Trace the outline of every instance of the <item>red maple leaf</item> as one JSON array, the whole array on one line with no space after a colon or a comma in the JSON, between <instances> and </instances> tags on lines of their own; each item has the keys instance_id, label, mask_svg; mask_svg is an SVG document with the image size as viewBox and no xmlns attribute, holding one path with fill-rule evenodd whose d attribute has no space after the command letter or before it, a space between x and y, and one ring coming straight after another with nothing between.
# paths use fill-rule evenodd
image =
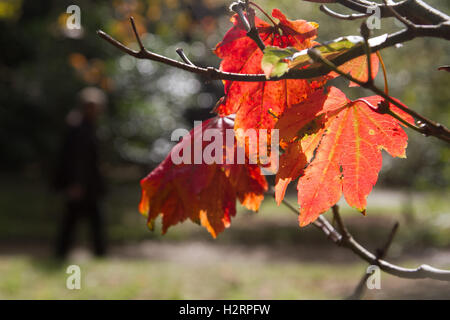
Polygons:
<instances>
[{"instance_id":1,"label":"red maple leaf","mask_svg":"<svg viewBox=\"0 0 450 320\"><path fill-rule=\"evenodd\" d=\"M338 202L343 193L348 204L364 212L366 205L366 199L376 182L382 165L381 148L394 157L406 157L407 136L396 119L389 115L377 112L378 103L384 100L377 95L350 102L339 89L333 87L327 92L317 91L306 101L287 110L276 126L280 131L280 137L287 150L280 158L280 168L276 180L276 199L279 204L283 198L286 188L290 181L299 177L298 184L298 201L300 208L299 225L304 226L316 220L319 215ZM391 110L408 122L414 123L414 119L391 104Z\"/></svg>"},{"instance_id":2,"label":"red maple leaf","mask_svg":"<svg viewBox=\"0 0 450 320\"><path fill-rule=\"evenodd\" d=\"M235 128L248 129L272 129L276 121L276 116L282 114L285 109L306 99L308 95L324 84L328 76L313 81L303 80L287 80L260 82L250 82L224 81L225 97L215 111L223 115L236 113ZM222 59L220 69L227 72L246 74L262 74L261 62L263 57L263 53L252 39L247 37L245 29L237 15L234 15L231 20L234 25L226 34L223 39L216 47L214 52ZM255 17L255 24L262 40L265 44L282 48L288 47L294 47L299 50L311 47L316 44L315 40L318 26L316 23L300 20L290 21L278 9L274 9L272 13L273 17L279 20L279 24L271 25ZM237 133L239 141L241 137Z\"/></svg>"},{"instance_id":3,"label":"red maple leaf","mask_svg":"<svg viewBox=\"0 0 450 320\"><path fill-rule=\"evenodd\" d=\"M267 183L258 166L249 164L236 164L237 160L236 144L233 145L233 164L227 163L226 133L227 129L233 130L234 116L227 117L215 117L203 122L201 126L196 127L175 146L165 160L145 178L141 180L142 196L139 208L140 212L148 217L148 224L151 229L157 216L162 215L162 230L164 234L169 227L185 220L189 219L204 226L214 237L230 225L231 219L236 213L236 197L246 207L251 210L257 211L267 189ZM206 149L213 142L204 141L203 134L208 128L213 130L221 136L219 141L224 151L217 161L211 164L206 164L203 160L198 164L194 164L195 156L195 146L201 146L201 155L203 155ZM189 156L190 164L185 163L175 164L172 159L176 156L181 157ZM216 156L215 152L211 152L212 156Z\"/></svg>"},{"instance_id":4,"label":"red maple leaf","mask_svg":"<svg viewBox=\"0 0 450 320\"><path fill-rule=\"evenodd\" d=\"M354 78L365 83L368 79L368 68L367 57L368 56L364 55L348 61L337 68L346 73L350 74ZM374 79L378 73L379 69L379 60L377 54L373 53L370 58L372 66L372 78ZM329 75L332 77L337 77L340 75L333 71ZM351 81L349 87L355 87L359 86L359 85Z\"/></svg>"}]
</instances>

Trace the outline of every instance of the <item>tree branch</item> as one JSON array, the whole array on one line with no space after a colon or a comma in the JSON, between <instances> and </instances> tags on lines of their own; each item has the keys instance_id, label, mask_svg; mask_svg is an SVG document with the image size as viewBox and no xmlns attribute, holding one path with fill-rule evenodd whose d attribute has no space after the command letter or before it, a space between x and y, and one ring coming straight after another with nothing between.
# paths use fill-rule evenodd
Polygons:
<instances>
[{"instance_id":1,"label":"tree branch","mask_svg":"<svg viewBox=\"0 0 450 320\"><path fill-rule=\"evenodd\" d=\"M450 131L443 126L428 119L400 103L375 86L372 80L365 83L363 83L340 71L337 67L342 64L361 55L370 52L375 52L382 49L414 38L421 35L428 36L445 36L439 32L434 35L435 30L445 29L448 31L446 36L450 39L450 21L446 24L442 23L436 26L414 26L391 35L382 43L372 47L368 46L367 39L364 46L359 46L331 60L321 59L320 54L316 57L323 63L317 67L298 70L292 69L283 76L267 79L265 75L247 74L224 72L212 67L205 68L197 66L182 58L186 62L180 62L147 50L143 45L135 25L133 17L131 17L130 21L140 49L139 51L132 50L101 30L97 31L98 35L113 45L127 54L140 59L147 59L163 63L173 67L181 69L204 76L211 80L254 81L275 81L283 79L293 79L310 78L327 74L332 70L347 78L363 87L371 90L387 100L420 121L422 127L416 127L406 123L401 119L407 126L425 135L431 135L450 143ZM244 19L243 23L251 30L256 30L253 23L248 21L243 12L242 3L238 3L234 6L234 10L241 13L239 16ZM264 44L258 34L257 38L251 37L264 51ZM309 50L310 53L314 53L314 50ZM388 10L392 13L391 9Z\"/></svg>"},{"instance_id":2,"label":"tree branch","mask_svg":"<svg viewBox=\"0 0 450 320\"><path fill-rule=\"evenodd\" d=\"M167 65L181 69L207 77L212 80L225 80L251 82L278 81L284 79L310 79L328 74L329 70L326 66L320 66L312 68L300 69L302 70L292 69L280 77L271 77L268 80L264 74L245 74L224 72L212 67L194 67L189 65L152 52L144 48L139 51L135 51L127 47L103 31L98 29L97 34L102 38L110 43L125 53L140 59L147 59L163 63ZM450 24L441 24L434 26L418 26L415 33L409 32L409 30L405 29L389 35L384 42L370 48L372 53L405 42L421 36L428 37L436 37L450 40ZM330 60L334 65L339 66L353 59L365 54L364 47L358 46Z\"/></svg>"},{"instance_id":3,"label":"tree branch","mask_svg":"<svg viewBox=\"0 0 450 320\"><path fill-rule=\"evenodd\" d=\"M358 19L365 18L373 14L373 13L350 14L348 15L338 13L332 10L324 5L320 5L319 9L326 14L334 18L340 19L343 20L354 20Z\"/></svg>"},{"instance_id":4,"label":"tree branch","mask_svg":"<svg viewBox=\"0 0 450 320\"><path fill-rule=\"evenodd\" d=\"M367 82L358 80L349 74L342 71L329 60L323 57L317 49L312 48L307 51L310 58L321 63L331 71L335 72L357 84L372 91L383 98L390 103L396 105L401 110L412 116L422 124L418 127L409 123L394 113L388 106L383 112L392 116L410 128L427 136L434 136L446 142L450 143L450 130L449 130L440 124L426 118L420 114L409 108L397 100L388 95L381 89L376 86L373 81L370 81L370 75ZM371 64L370 60L366 63Z\"/></svg>"},{"instance_id":5,"label":"tree branch","mask_svg":"<svg viewBox=\"0 0 450 320\"><path fill-rule=\"evenodd\" d=\"M402 278L417 279L421 279L428 278L438 280L450 281L450 270L444 270L435 268L425 264L423 264L416 268L405 268L397 266L379 258L370 252L357 242L347 230L344 237L342 237L341 245L348 248L360 257L371 264L379 266L381 270L385 271L385 272ZM344 223L339 213L339 209L337 206L333 206L333 212L338 221L339 225L346 230Z\"/></svg>"},{"instance_id":6,"label":"tree branch","mask_svg":"<svg viewBox=\"0 0 450 320\"><path fill-rule=\"evenodd\" d=\"M376 249L376 255L377 259L384 259L392 243L399 226L399 222L396 222L393 227L384 246L380 249ZM361 299L364 293L367 286L366 285L367 281L371 275L370 273L365 272L351 296L347 298L351 300Z\"/></svg>"},{"instance_id":7,"label":"tree branch","mask_svg":"<svg viewBox=\"0 0 450 320\"><path fill-rule=\"evenodd\" d=\"M372 253L355 240L351 234L348 231L339 213L339 209L337 205L335 205L331 208L335 217L340 231L336 230L323 215L319 216L313 225L326 234L329 239L338 245L349 249L361 258L370 264L379 266L381 270L387 273L401 278L416 279L425 279L427 278L436 280L449 281L450 283L450 270L446 270L435 268L425 264L420 265L416 268L404 268L393 264L386 261ZM286 207L297 215L299 214L299 211L285 200L281 201ZM387 251L395 233L393 230L383 250ZM272 196L274 197L273 189L271 190Z\"/></svg>"},{"instance_id":8,"label":"tree branch","mask_svg":"<svg viewBox=\"0 0 450 320\"><path fill-rule=\"evenodd\" d=\"M238 14L239 18L247 32L246 35L254 41L262 52L265 48L265 45L261 38L257 29L255 25L255 13L253 9L248 7L246 3L240 1L232 4L230 7L231 10ZM246 11L247 15L243 12Z\"/></svg>"},{"instance_id":9,"label":"tree branch","mask_svg":"<svg viewBox=\"0 0 450 320\"><path fill-rule=\"evenodd\" d=\"M184 52L185 51L181 48L177 48L176 51L176 52L185 63L190 65L194 66L194 63L191 61L189 59Z\"/></svg>"},{"instance_id":10,"label":"tree branch","mask_svg":"<svg viewBox=\"0 0 450 320\"><path fill-rule=\"evenodd\" d=\"M333 227L324 217L320 216L317 220L313 222L313 225L319 229L330 239L335 243L340 243L342 237L339 233L335 231ZM285 206L298 215L298 209L296 208L284 199L283 198L282 202ZM272 188L271 186L270 193L275 200L275 192L273 187Z\"/></svg>"},{"instance_id":11,"label":"tree branch","mask_svg":"<svg viewBox=\"0 0 450 320\"><path fill-rule=\"evenodd\" d=\"M421 0L406 0L396 3L387 5L385 4L380 4L373 2L368 2L365 4L352 0L336 0L335 2L355 11L361 13L367 13L370 9L373 13L373 9L379 10L381 18L393 17L395 13L390 9L394 9L397 13L406 18L413 23L426 25L429 24L435 25L450 20L449 16L430 6ZM310 2L315 2L314 0Z\"/></svg>"}]
</instances>

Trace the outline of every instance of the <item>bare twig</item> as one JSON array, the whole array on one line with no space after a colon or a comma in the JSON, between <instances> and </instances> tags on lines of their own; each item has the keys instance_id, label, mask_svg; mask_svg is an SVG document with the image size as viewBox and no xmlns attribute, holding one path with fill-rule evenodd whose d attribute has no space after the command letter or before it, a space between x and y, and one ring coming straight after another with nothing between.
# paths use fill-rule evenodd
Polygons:
<instances>
[{"instance_id":1,"label":"bare twig","mask_svg":"<svg viewBox=\"0 0 450 320\"><path fill-rule=\"evenodd\" d=\"M332 207L332 211L334 220L336 223L340 233L342 234L342 241L345 241L346 238L347 240L351 238L351 234L348 231L339 213L339 206L337 205L333 205Z\"/></svg>"},{"instance_id":2,"label":"bare twig","mask_svg":"<svg viewBox=\"0 0 450 320\"><path fill-rule=\"evenodd\" d=\"M370 36L370 30L367 25L366 21L365 21L361 24L360 31L362 36L364 40L363 44L366 55L367 65L368 78L367 81L368 84L373 84L372 63L371 54L371 50L370 45L368 41Z\"/></svg>"},{"instance_id":3,"label":"bare twig","mask_svg":"<svg viewBox=\"0 0 450 320\"><path fill-rule=\"evenodd\" d=\"M435 268L425 264L423 264L416 268L405 268L397 266L377 257L377 256L366 249L354 239L348 231L344 231L346 235L342 237L341 245L348 248L361 258L371 264L379 266L381 270L382 270L389 274L403 278L416 279L421 279L428 278L437 280L450 281L450 270L444 270ZM346 229L342 219L340 216L338 206L333 206L333 212L341 228Z\"/></svg>"},{"instance_id":4,"label":"bare twig","mask_svg":"<svg viewBox=\"0 0 450 320\"><path fill-rule=\"evenodd\" d=\"M246 4L242 2L238 1L240 2L235 2L230 5L230 10L238 14L239 17L244 27L247 32L250 32L251 28L250 24L245 15L245 12L244 14Z\"/></svg>"},{"instance_id":5,"label":"bare twig","mask_svg":"<svg viewBox=\"0 0 450 320\"><path fill-rule=\"evenodd\" d=\"M423 279L427 278L436 280L449 281L450 283L450 270L445 270L439 269L423 264L416 268L405 268L392 264L373 254L356 241L347 229L339 213L339 207L336 205L332 207L332 211L340 231L336 230L326 218L322 214L312 224L326 235L334 243L340 246L348 248L361 258L370 264L379 266L381 270L387 273L401 278L416 279ZM387 252L393 240L397 226L392 231L385 246L381 249ZM297 215L299 214L299 210L292 205L287 201L283 199L282 203L291 211ZM269 192L274 198L275 196L274 189L272 187Z\"/></svg>"},{"instance_id":6,"label":"bare twig","mask_svg":"<svg viewBox=\"0 0 450 320\"><path fill-rule=\"evenodd\" d=\"M402 16L394 9L393 5L389 5L387 2L387 0L383 0L383 2L385 5L392 13L397 19L410 29L414 31L415 27L414 23L413 23Z\"/></svg>"},{"instance_id":7,"label":"bare twig","mask_svg":"<svg viewBox=\"0 0 450 320\"><path fill-rule=\"evenodd\" d=\"M377 251L377 256L381 259L385 257L391 245L398 230L399 226L399 222L395 222L394 226L393 226L385 244L382 248Z\"/></svg>"},{"instance_id":8,"label":"bare twig","mask_svg":"<svg viewBox=\"0 0 450 320\"><path fill-rule=\"evenodd\" d=\"M176 52L185 63L190 65L194 66L194 63L191 62L184 52L185 51L181 48L177 48L176 51Z\"/></svg>"},{"instance_id":9,"label":"bare twig","mask_svg":"<svg viewBox=\"0 0 450 320\"><path fill-rule=\"evenodd\" d=\"M338 13L332 10L331 9L324 5L320 5L319 9L326 14L334 18L340 19L343 20L354 20L364 18L369 16L373 14L374 13L369 13L353 14L349 14L347 15Z\"/></svg>"},{"instance_id":10,"label":"bare twig","mask_svg":"<svg viewBox=\"0 0 450 320\"><path fill-rule=\"evenodd\" d=\"M430 6L421 0L406 0L393 4L388 5L371 2L365 2L350 0L337 0L336 2L348 8L360 13L366 13L370 10L371 11L376 8L377 12L379 10L381 18L394 17L393 9L399 14L415 24L425 24L435 25L450 20L450 17L444 13Z\"/></svg>"},{"instance_id":11,"label":"bare twig","mask_svg":"<svg viewBox=\"0 0 450 320\"><path fill-rule=\"evenodd\" d=\"M387 94L375 85L373 81L367 81L365 82L357 79L341 70L329 60L323 57L317 49L312 48L308 50L308 55L314 60L320 62L330 70L335 72L357 84L372 91L383 98L390 103L395 105L401 110L407 113L423 124L422 126L418 127L409 123L388 109L386 112L410 128L427 136L430 135L434 136L442 140L450 143L450 131L440 124L428 119L411 109L410 109L400 102ZM369 60L367 64L371 64Z\"/></svg>"},{"instance_id":12,"label":"bare twig","mask_svg":"<svg viewBox=\"0 0 450 320\"><path fill-rule=\"evenodd\" d=\"M271 16L266 13L259 5L253 2L249 1L249 5L250 5L258 9L261 13L265 15L270 22L271 20L271 23L275 26L278 24L273 20Z\"/></svg>"},{"instance_id":13,"label":"bare twig","mask_svg":"<svg viewBox=\"0 0 450 320\"><path fill-rule=\"evenodd\" d=\"M392 243L397 231L399 226L399 222L396 222L390 232L388 238L386 242L382 248L376 250L376 255L377 259L384 259ZM370 273L365 272L354 291L351 296L347 298L353 300L360 299L363 295L367 286L366 285L367 281L370 277Z\"/></svg>"}]
</instances>

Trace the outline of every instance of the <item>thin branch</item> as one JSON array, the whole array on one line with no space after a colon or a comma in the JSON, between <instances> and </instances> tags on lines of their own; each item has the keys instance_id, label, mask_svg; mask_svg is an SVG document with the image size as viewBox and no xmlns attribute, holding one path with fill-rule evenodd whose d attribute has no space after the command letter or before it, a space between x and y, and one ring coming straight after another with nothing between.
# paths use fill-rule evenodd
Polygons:
<instances>
[{"instance_id":1,"label":"thin branch","mask_svg":"<svg viewBox=\"0 0 450 320\"><path fill-rule=\"evenodd\" d=\"M386 256L389 249L394 239L399 227L399 222L397 221L394 225L390 232L386 242L385 241L385 245L382 248L377 251L377 256L381 259L382 259Z\"/></svg>"},{"instance_id":2,"label":"thin branch","mask_svg":"<svg viewBox=\"0 0 450 320\"><path fill-rule=\"evenodd\" d=\"M225 80L251 82L278 81L284 79L309 79L325 75L329 73L329 69L325 66L321 66L303 69L292 69L282 76L267 79L264 74L245 74L224 72L212 67L204 68L191 66L146 50L135 51L127 47L100 29L98 35L125 53L140 59L147 59L159 62L194 73L205 76L213 80ZM442 24L442 25L423 27L419 28L414 35L406 29L389 35L384 42L370 48L374 52L406 42L420 36L450 38L450 25ZM342 54L335 58L330 60L334 65L339 66L353 59L365 54L364 49L359 46Z\"/></svg>"},{"instance_id":3,"label":"thin branch","mask_svg":"<svg viewBox=\"0 0 450 320\"><path fill-rule=\"evenodd\" d=\"M323 57L317 49L311 48L307 52L310 57L314 60L320 62L330 70L335 72L357 84L372 91L386 100L390 103L396 105L401 110L407 113L416 119L420 121L423 125L419 127L414 126L397 116L393 116L406 125L414 130L427 136L429 135L434 136L442 140L450 143L450 131L440 124L428 119L411 109L410 109L402 103L388 95L382 90L376 86L373 82L367 81L365 82L357 79L341 70L329 60Z\"/></svg>"},{"instance_id":4,"label":"thin branch","mask_svg":"<svg viewBox=\"0 0 450 320\"><path fill-rule=\"evenodd\" d=\"M347 238L347 240L351 238L351 235L347 229L339 213L339 206L337 205L333 205L332 207L332 211L334 220L336 223L339 231L342 235L342 241L345 241Z\"/></svg>"},{"instance_id":5,"label":"thin branch","mask_svg":"<svg viewBox=\"0 0 450 320\"><path fill-rule=\"evenodd\" d=\"M100 30L96 32L104 39L124 52L139 59L147 59L159 62L197 74L202 75L211 80L224 80L253 82L272 81L277 81L283 79L305 79L312 78L328 74L330 69L336 71L338 66L361 55L365 54L364 47L359 46L342 54L335 58L328 61L330 63L323 63L317 67L298 70L292 69L282 76L268 79L264 74L244 74L224 72L212 67L203 68L184 62L180 62L152 52L145 49L137 32L134 20L130 18L132 26L140 48L138 52L127 47L104 32ZM415 38L419 36L429 36L446 38L450 39L450 22L431 26L415 26L415 32L410 32L409 28L390 35L389 35L385 41L375 46L369 48L372 53L380 50ZM416 130L426 135L434 136L445 141L450 142L450 131L445 127L426 118L396 101L375 86L357 81L353 81L364 87L370 89L412 116L423 124ZM340 73L341 75L350 79L348 74ZM247 20L251 30L257 30L253 28ZM264 44L259 43L259 47L263 48Z\"/></svg>"},{"instance_id":6,"label":"thin branch","mask_svg":"<svg viewBox=\"0 0 450 320\"><path fill-rule=\"evenodd\" d=\"M343 54L332 60L327 60L321 57L320 53L315 55L323 62L322 66L312 69L292 70L281 77L266 79L265 74L240 74L224 72L212 67L203 68L193 65L189 60L182 62L148 51L143 45L136 28L133 18L130 19L140 50L138 51L132 50L102 31L98 31L99 36L125 53L140 59L148 59L204 76L210 79L223 80L260 82L265 81L277 81L283 79L307 79L327 74L331 70L335 71L354 82L373 91L398 107L421 121L424 125L421 132L425 134L433 135L450 143L450 132L445 128L423 117L395 100L373 85L358 80L340 71L337 66L364 54L364 48L359 47ZM338 206L333 206L333 212L342 235L322 215L312 224L323 232L335 243L351 250L361 258L371 264L378 265L383 271L399 277L417 279L427 278L441 280L450 281L450 271L438 269L427 265L422 265L414 269L400 267L383 260L366 249L353 238L346 228L339 214ZM419 0L407 0L393 6L397 13L405 16L414 23L419 19L414 19L402 12L406 3L419 5L426 13L421 19L427 23L436 25L415 25L413 34L406 29L388 36L385 42L369 48L373 52L411 40L418 36L443 38L450 41L450 18L444 14L424 4ZM366 1L338 0L338 2L354 10L366 13L369 6ZM393 12L384 5L378 5L382 11L382 16L392 16ZM284 204L298 215L298 210L283 200ZM244 26L250 25L249 32L253 29L249 22L243 19ZM259 47L264 50L264 43L259 43ZM241 19L246 16L240 14ZM258 43L257 38L253 39Z\"/></svg>"},{"instance_id":7,"label":"thin branch","mask_svg":"<svg viewBox=\"0 0 450 320\"><path fill-rule=\"evenodd\" d=\"M391 230L387 239L387 240L382 248L376 250L376 255L377 259L384 259L390 247L397 232L399 226L399 222L396 222ZM347 298L352 300L361 299L364 293L367 286L366 285L367 281L369 278L371 274L366 272L365 272L351 296Z\"/></svg>"},{"instance_id":8,"label":"thin branch","mask_svg":"<svg viewBox=\"0 0 450 320\"><path fill-rule=\"evenodd\" d=\"M339 209L336 204L332 209L335 218L338 224L338 228L345 231L341 233L333 227L323 215L320 215L314 223L312 224L326 234L328 238L338 245L349 249L361 258L370 264L379 266L381 270L387 273L401 278L416 279L425 279L427 278L436 280L449 281L450 283L450 270L446 270L435 268L425 264L423 264L416 268L404 268L390 263L378 257L369 251L354 239L347 229L339 213ZM294 207L285 200L281 201L286 207L297 215L299 214L299 210ZM270 192L274 198L273 187ZM390 238L394 239L394 234Z\"/></svg>"},{"instance_id":9,"label":"thin branch","mask_svg":"<svg viewBox=\"0 0 450 320\"><path fill-rule=\"evenodd\" d=\"M367 25L366 21L365 21L361 24L360 31L362 36L364 40L363 44L366 55L367 65L368 78L367 83L369 84L373 84L372 63L371 54L371 50L370 45L368 41L370 36L370 30Z\"/></svg>"},{"instance_id":10,"label":"thin branch","mask_svg":"<svg viewBox=\"0 0 450 320\"><path fill-rule=\"evenodd\" d=\"M332 10L331 9L324 5L320 5L319 9L326 14L334 18L340 19L343 20L354 20L364 18L369 16L373 14L374 13L369 13L353 14L349 14L347 15L338 13Z\"/></svg>"},{"instance_id":11,"label":"thin branch","mask_svg":"<svg viewBox=\"0 0 450 320\"><path fill-rule=\"evenodd\" d=\"M357 1L349 0L337 0L336 2L341 4L342 5L347 7L348 8L361 13L367 13L368 9L376 7L377 6L376 2L374 5L364 4Z\"/></svg>"},{"instance_id":12,"label":"thin branch","mask_svg":"<svg viewBox=\"0 0 450 320\"><path fill-rule=\"evenodd\" d=\"M320 216L317 220L313 222L313 225L319 229L329 238L335 243L339 243L341 241L341 237L342 237L339 233L335 231L333 227L324 217ZM282 202L286 207L294 213L298 215L300 211L287 201L283 198ZM270 192L270 193L275 200L275 192L273 187L271 187Z\"/></svg>"},{"instance_id":13,"label":"thin branch","mask_svg":"<svg viewBox=\"0 0 450 320\"><path fill-rule=\"evenodd\" d=\"M230 9L238 14L239 18L247 31L246 35L250 38L257 44L261 51L264 51L265 45L261 38L257 29L255 25L255 13L252 8L248 8L247 12L247 16L246 16L244 12L246 4L242 2L234 2L230 7ZM246 19L248 15L248 17L250 20Z\"/></svg>"},{"instance_id":14,"label":"thin branch","mask_svg":"<svg viewBox=\"0 0 450 320\"><path fill-rule=\"evenodd\" d=\"M421 0L406 0L393 4L388 5L384 4L380 4L373 2L368 2L364 3L351 0L337 0L336 2L348 8L360 13L366 13L370 11L376 10L380 12L380 18L394 17L393 8L396 12L410 21L417 24L426 24L435 25L450 20L450 17L444 13L432 7Z\"/></svg>"},{"instance_id":15,"label":"thin branch","mask_svg":"<svg viewBox=\"0 0 450 320\"><path fill-rule=\"evenodd\" d=\"M414 31L415 27L414 23L413 23L402 16L395 10L393 6L388 4L387 1L388 0L383 0L383 2L387 8L391 11L394 16L395 17L406 26L410 29Z\"/></svg>"},{"instance_id":16,"label":"thin branch","mask_svg":"<svg viewBox=\"0 0 450 320\"><path fill-rule=\"evenodd\" d=\"M417 132L422 134L426 134L426 132L421 128L414 125L405 120L396 113L389 108L389 106L387 106L387 110L385 113L390 115L390 116L394 118L400 122L404 125ZM386 101L387 100L383 101L386 102ZM383 103L382 101L381 103Z\"/></svg>"},{"instance_id":17,"label":"thin branch","mask_svg":"<svg viewBox=\"0 0 450 320\"><path fill-rule=\"evenodd\" d=\"M145 48L141 40L135 24L134 18L132 17L130 17L130 20L132 27L134 33L139 46L141 51L144 51L145 49Z\"/></svg>"},{"instance_id":18,"label":"thin branch","mask_svg":"<svg viewBox=\"0 0 450 320\"><path fill-rule=\"evenodd\" d=\"M190 65L194 66L194 63L191 62L184 52L185 51L181 48L177 48L176 51L176 52L185 63Z\"/></svg>"},{"instance_id":19,"label":"thin branch","mask_svg":"<svg viewBox=\"0 0 450 320\"><path fill-rule=\"evenodd\" d=\"M382 57L380 51L377 51L376 53L382 69L384 81L384 91L388 96L389 94L389 88L388 84L387 73L385 65Z\"/></svg>"},{"instance_id":20,"label":"thin branch","mask_svg":"<svg viewBox=\"0 0 450 320\"><path fill-rule=\"evenodd\" d=\"M138 51L136 51L126 46L108 34L101 30L97 30L97 34L102 38L123 52L138 59L145 59L158 62L193 73L204 76L212 80L228 80L235 81L258 82L268 81L267 80L264 74L245 74L233 73L221 71L213 67L201 67L178 61L158 54L150 51L144 48ZM276 81L275 79L270 81Z\"/></svg>"},{"instance_id":21,"label":"thin branch","mask_svg":"<svg viewBox=\"0 0 450 320\"><path fill-rule=\"evenodd\" d=\"M245 8L244 9L245 4L241 2L235 2L230 5L230 10L238 14L239 17L246 31L246 32L250 32L251 28L250 24L246 17L244 12Z\"/></svg>"},{"instance_id":22,"label":"thin branch","mask_svg":"<svg viewBox=\"0 0 450 320\"><path fill-rule=\"evenodd\" d=\"M99 30L96 32L99 36L123 52L131 56L135 57L139 59L146 59L159 62L177 68L197 74L202 75L210 79L217 80L221 79L226 80L240 80L242 75L236 77L233 73L224 72L212 67L205 68L182 62L163 56L147 50L145 48L138 51L133 50L124 45L103 31ZM254 77L257 82L258 75L248 75ZM263 81L264 75L261 75L261 81ZM250 79L246 81L253 81Z\"/></svg>"},{"instance_id":23,"label":"thin branch","mask_svg":"<svg viewBox=\"0 0 450 320\"><path fill-rule=\"evenodd\" d=\"M249 2L249 4L256 8L262 13L270 20L273 25L273 26L277 26L277 23L273 20L271 16L266 13L260 6L253 2Z\"/></svg>"}]
</instances>

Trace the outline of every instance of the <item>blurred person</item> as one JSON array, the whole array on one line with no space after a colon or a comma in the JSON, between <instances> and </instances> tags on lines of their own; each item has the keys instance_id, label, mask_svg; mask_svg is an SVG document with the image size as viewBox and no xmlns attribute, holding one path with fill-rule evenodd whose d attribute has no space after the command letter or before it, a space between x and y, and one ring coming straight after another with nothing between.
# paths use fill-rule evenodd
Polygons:
<instances>
[{"instance_id":1,"label":"blurred person","mask_svg":"<svg viewBox=\"0 0 450 320\"><path fill-rule=\"evenodd\" d=\"M106 244L104 228L104 223L100 209L99 202L105 191L103 178L99 168L98 147L96 132L97 120L106 107L106 95L102 90L92 87L88 87L79 92L79 106L68 114L66 121L68 128L61 150L56 172L55 187L64 193L66 205L66 212L62 218L56 245L56 256L61 259L66 257L73 243L76 226L81 219L89 221L95 256L103 256L106 252Z\"/></svg>"}]
</instances>

